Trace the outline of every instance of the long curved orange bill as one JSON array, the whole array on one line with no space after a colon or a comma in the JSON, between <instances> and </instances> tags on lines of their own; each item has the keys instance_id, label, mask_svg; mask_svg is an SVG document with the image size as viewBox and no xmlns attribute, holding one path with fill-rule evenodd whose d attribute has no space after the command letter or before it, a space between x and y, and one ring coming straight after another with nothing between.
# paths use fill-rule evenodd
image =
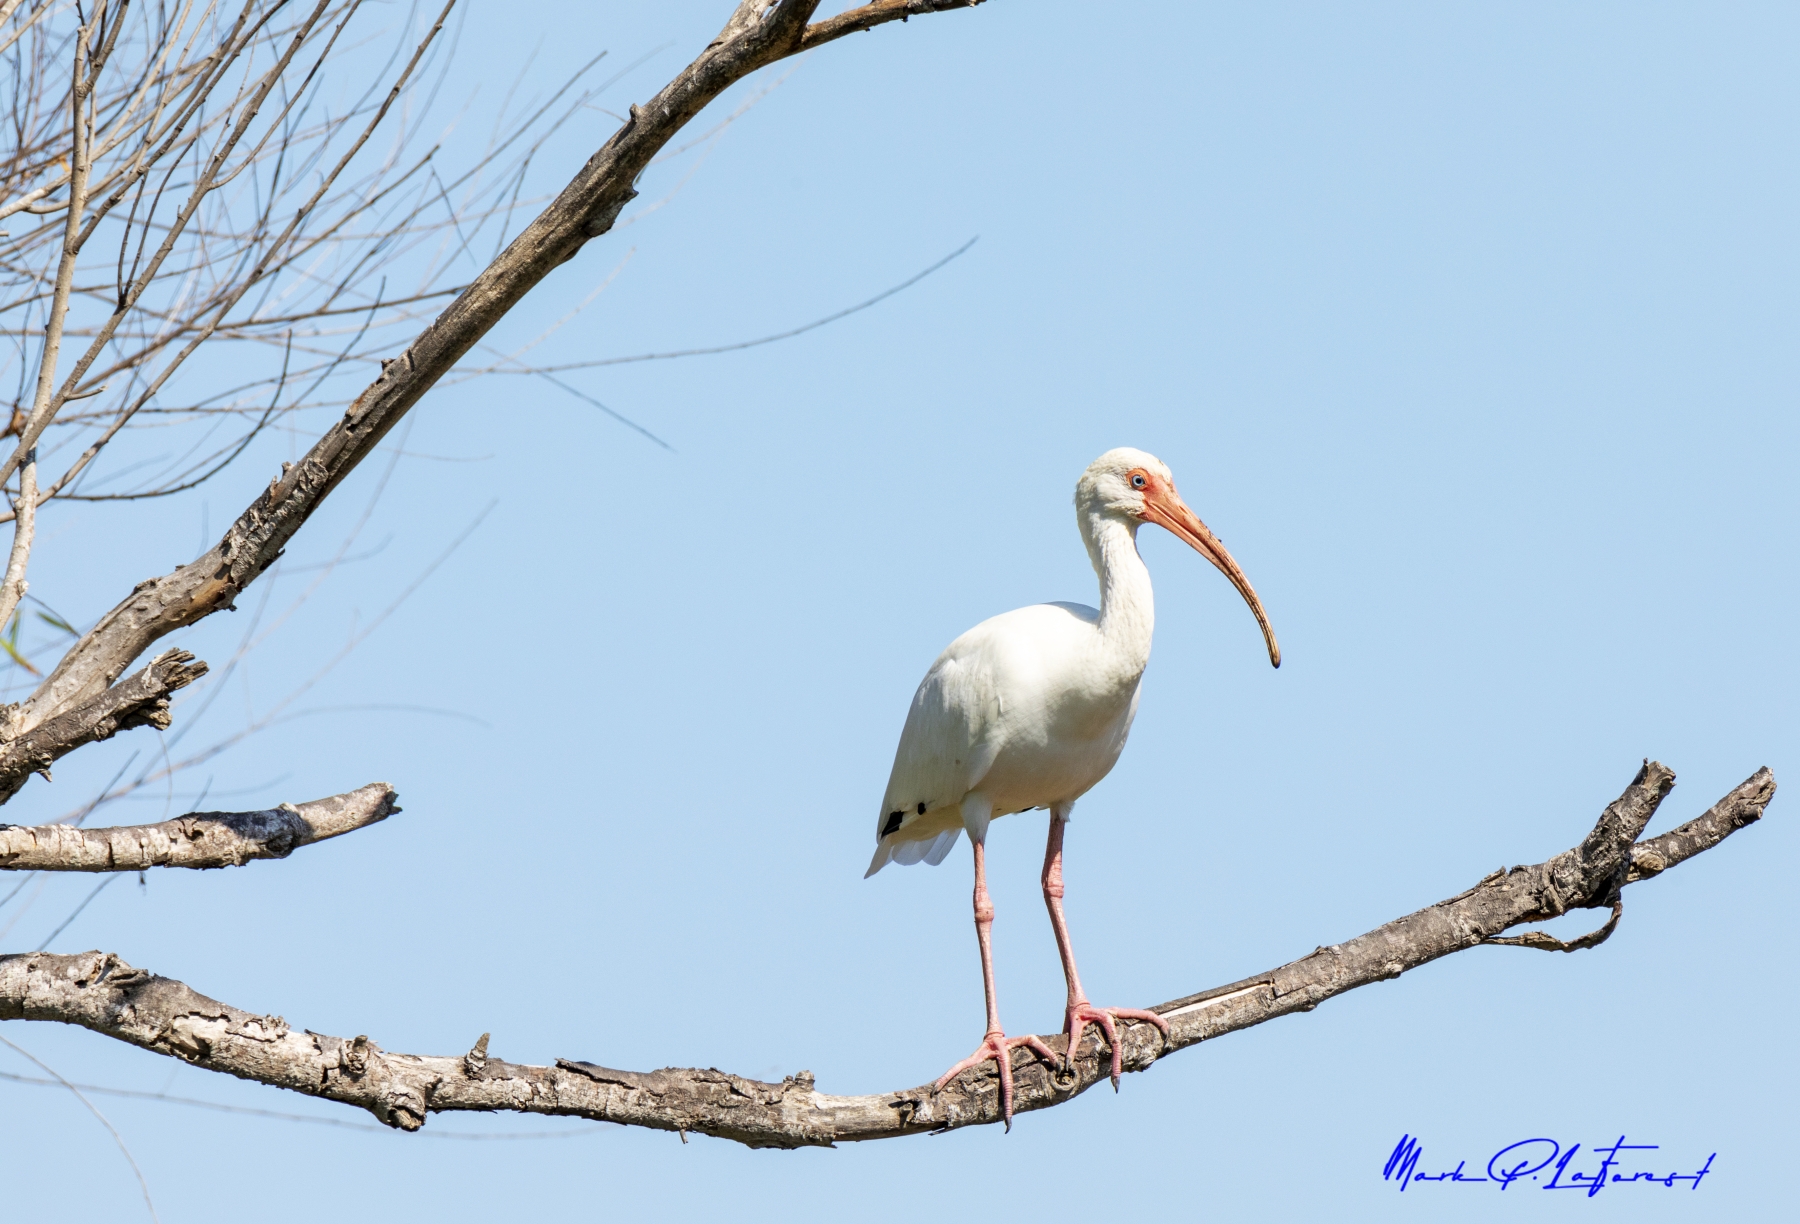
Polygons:
<instances>
[{"instance_id":1,"label":"long curved orange bill","mask_svg":"<svg viewBox=\"0 0 1800 1224\"><path fill-rule=\"evenodd\" d=\"M1186 542L1219 569L1231 582L1249 606L1261 629L1272 665L1279 668L1281 660L1280 650L1267 614L1249 581L1230 553L1172 488L1163 488L1159 483L1146 494L1144 519L1164 528Z\"/></svg>"}]
</instances>

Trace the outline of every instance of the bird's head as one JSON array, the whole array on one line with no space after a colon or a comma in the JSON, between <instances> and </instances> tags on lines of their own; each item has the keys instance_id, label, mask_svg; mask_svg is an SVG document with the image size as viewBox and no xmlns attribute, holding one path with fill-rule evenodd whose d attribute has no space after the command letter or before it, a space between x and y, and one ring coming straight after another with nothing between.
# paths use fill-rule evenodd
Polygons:
<instances>
[{"instance_id":1,"label":"bird's head","mask_svg":"<svg viewBox=\"0 0 1800 1224\"><path fill-rule=\"evenodd\" d=\"M1083 520L1096 515L1121 519L1133 525L1151 522L1178 536L1217 567L1234 585L1253 612L1262 631L1272 665L1280 667L1280 651L1266 612L1246 576L1228 551L1178 494L1170 469L1162 461L1144 451L1126 447L1108 451L1093 462L1082 475L1076 489L1076 507Z\"/></svg>"}]
</instances>

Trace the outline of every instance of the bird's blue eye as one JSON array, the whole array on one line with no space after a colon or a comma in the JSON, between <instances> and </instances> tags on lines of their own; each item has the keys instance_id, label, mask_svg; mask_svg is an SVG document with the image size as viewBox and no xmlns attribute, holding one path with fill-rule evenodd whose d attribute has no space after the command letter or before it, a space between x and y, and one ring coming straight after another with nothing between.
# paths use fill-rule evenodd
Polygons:
<instances>
[{"instance_id":1,"label":"bird's blue eye","mask_svg":"<svg viewBox=\"0 0 1800 1224\"><path fill-rule=\"evenodd\" d=\"M1146 485L1146 480L1143 474L1134 474L1131 478L1131 483L1134 488L1143 489Z\"/></svg>"}]
</instances>

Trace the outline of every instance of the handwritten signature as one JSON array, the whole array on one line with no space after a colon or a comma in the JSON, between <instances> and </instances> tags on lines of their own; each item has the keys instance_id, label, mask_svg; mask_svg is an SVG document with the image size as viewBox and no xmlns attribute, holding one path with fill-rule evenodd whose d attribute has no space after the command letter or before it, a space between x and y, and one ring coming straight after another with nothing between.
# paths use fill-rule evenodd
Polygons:
<instances>
[{"instance_id":1,"label":"handwritten signature","mask_svg":"<svg viewBox=\"0 0 1800 1224\"><path fill-rule=\"evenodd\" d=\"M1660 1145L1628 1144L1623 1134L1613 1143L1592 1148L1589 1156L1600 1157L1598 1168L1588 1171L1571 1168L1583 1146L1577 1143L1564 1150L1555 1139L1537 1138L1517 1142L1498 1151L1486 1164L1485 1176L1466 1173L1466 1160L1447 1172L1429 1173L1417 1169L1424 1151L1416 1138L1404 1134L1383 1168L1384 1180L1397 1182L1401 1191L1420 1182L1496 1183L1503 1192L1517 1182L1536 1182L1535 1188L1549 1190L1582 1190L1589 1198L1611 1185L1652 1183L1672 1188L1683 1182L1695 1190L1709 1171L1717 1153L1710 1154L1696 1173L1625 1172L1626 1153L1658 1151Z\"/></svg>"}]
</instances>

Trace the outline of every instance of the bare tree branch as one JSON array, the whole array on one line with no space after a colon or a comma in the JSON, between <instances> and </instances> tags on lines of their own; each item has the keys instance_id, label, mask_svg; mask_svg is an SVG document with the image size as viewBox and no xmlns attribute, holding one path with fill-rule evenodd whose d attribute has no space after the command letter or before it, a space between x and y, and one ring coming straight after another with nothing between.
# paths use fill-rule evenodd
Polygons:
<instances>
[{"instance_id":1,"label":"bare tree branch","mask_svg":"<svg viewBox=\"0 0 1800 1224\"><path fill-rule=\"evenodd\" d=\"M492 365L458 373L456 381L495 374L546 376L561 372L728 353L766 345L802 335L867 309L911 287L967 252L978 239L979 235L914 275L872 297L799 326L753 339L709 346L542 365L530 365L518 360L518 352L496 355L501 360Z\"/></svg>"},{"instance_id":2,"label":"bare tree branch","mask_svg":"<svg viewBox=\"0 0 1800 1224\"><path fill-rule=\"evenodd\" d=\"M292 1030L281 1018L249 1013L200 995L184 984L131 967L110 952L74 955L29 954L0 957L0 1018L66 1022L209 1069L366 1109L389 1126L416 1131L431 1111L512 1111L573 1116L732 1139L750 1146L788 1148L892 1137L1000 1121L997 1073L991 1062L965 1072L940 1090L930 1085L880 1095L836 1096L818 1093L808 1071L773 1085L712 1070L619 1071L565 1058L552 1066L512 1065L490 1056L486 1033L466 1056L419 1056L385 1052L363 1035L350 1039ZM1763 768L1696 820L1646 843L1633 844L1675 781L1667 767L1649 761L1578 846L1538 865L1497 871L1463 893L1272 971L1157 1006L1172 1031L1166 1045L1154 1025L1137 1021L1119 1026L1126 1070L1144 1071L1161 1055L1295 1012L1312 1010L1324 1000L1493 939L1510 927L1582 908L1611 907L1652 858L1664 871L1760 818L1775 790L1774 778ZM1110 1058L1101 1033L1090 1028L1066 1075L1015 1050L1015 1113L1059 1105L1109 1077ZM1060 1054L1061 1035L1044 1039Z\"/></svg>"},{"instance_id":3,"label":"bare tree branch","mask_svg":"<svg viewBox=\"0 0 1800 1224\"><path fill-rule=\"evenodd\" d=\"M387 783L374 783L354 791L297 805L284 803L272 809L247 812L196 812L156 824L87 830L66 824L31 827L0 824L0 870L22 871L127 872L156 867L203 869L236 866L258 859L283 859L298 848L364 828L399 811L394 790Z\"/></svg>"},{"instance_id":4,"label":"bare tree branch","mask_svg":"<svg viewBox=\"0 0 1800 1224\"><path fill-rule=\"evenodd\" d=\"M0 629L4 628L28 590L25 574L35 535L35 511L37 500L36 448L26 455L20 470L20 493L15 505L15 525L13 542L4 574L0 579Z\"/></svg>"},{"instance_id":5,"label":"bare tree branch","mask_svg":"<svg viewBox=\"0 0 1800 1224\"><path fill-rule=\"evenodd\" d=\"M904 21L913 16L979 6L985 0L875 0L869 3L808 26L804 32L801 49L808 50L851 33L869 30L892 21Z\"/></svg>"},{"instance_id":6,"label":"bare tree branch","mask_svg":"<svg viewBox=\"0 0 1800 1224\"><path fill-rule=\"evenodd\" d=\"M314 407L342 408L362 386L361 373L430 318L431 306L467 279L467 245L541 203L519 197L523 170L547 136L578 113L605 84L568 97L601 57L589 61L527 117L500 120L492 143L454 169L442 167L438 147L417 151L449 60L439 32L454 0L413 0L383 69L373 74L348 107L328 100L327 77L360 52L348 23L378 19L361 0L183 0L169 7L103 0L83 6L39 1L25 10L0 0L0 38L26 42L0 58L0 90L15 102L0 130L0 218L14 217L14 228L0 233L0 372L17 375L10 413L0 403L2 501L31 454L59 464L61 477L35 470L36 503L166 497L210 479L238 458L263 426ZM140 465L106 463L124 433L192 425L193 448ZM211 436L228 415L256 422L224 446ZM159 462L172 465L122 488L90 487ZM271 367L298 356L293 381L312 384L296 397ZM355 338L334 346L331 317L344 319ZM418 282L390 296L389 273ZM379 128L393 135L386 151L370 140ZM57 367L76 342L73 366Z\"/></svg>"},{"instance_id":7,"label":"bare tree branch","mask_svg":"<svg viewBox=\"0 0 1800 1224\"><path fill-rule=\"evenodd\" d=\"M240 516L217 545L192 563L142 585L75 644L19 711L18 727L26 731L105 690L156 639L231 605L236 596L265 571L308 518L414 404L548 273L575 256L588 241L608 231L635 192L634 181L663 146L723 90L751 73L801 50L817 0L745 0L716 39L646 105L630 107L630 116L544 211L396 358L383 363L383 371L299 463L292 465ZM903 12L883 0L865 25L966 4L916 4Z\"/></svg>"},{"instance_id":8,"label":"bare tree branch","mask_svg":"<svg viewBox=\"0 0 1800 1224\"><path fill-rule=\"evenodd\" d=\"M166 729L170 724L169 696L206 673L207 665L185 650L172 650L160 655L138 673L59 715L0 744L0 802L13 797L32 773L46 772L55 761L86 744L108 739L119 731L146 725ZM10 722L18 718L18 707L7 707L0 714L0 721Z\"/></svg>"},{"instance_id":9,"label":"bare tree branch","mask_svg":"<svg viewBox=\"0 0 1800 1224\"><path fill-rule=\"evenodd\" d=\"M1737 830L1759 819L1774 793L1775 785L1772 773L1765 767L1701 816L1661 835L1633 845L1626 884L1650 878L1716 845Z\"/></svg>"}]
</instances>

